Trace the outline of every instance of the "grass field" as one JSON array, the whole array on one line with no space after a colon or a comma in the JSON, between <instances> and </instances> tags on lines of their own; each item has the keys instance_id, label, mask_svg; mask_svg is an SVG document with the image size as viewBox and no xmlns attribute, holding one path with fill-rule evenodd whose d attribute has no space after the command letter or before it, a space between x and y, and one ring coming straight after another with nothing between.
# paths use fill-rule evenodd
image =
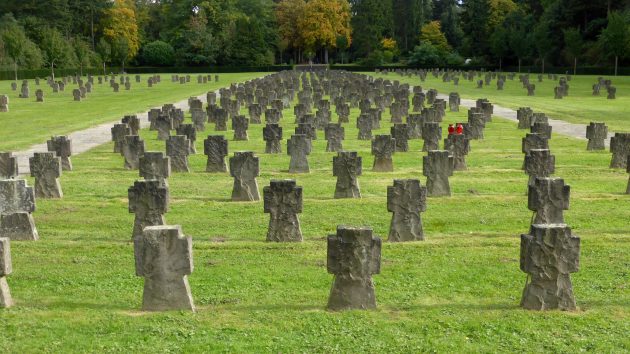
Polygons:
<instances>
[{"instance_id":1,"label":"grass field","mask_svg":"<svg viewBox=\"0 0 630 354\"><path fill-rule=\"evenodd\" d=\"M588 125L591 121L606 122L611 132L630 132L630 77L625 76L609 77L617 89L616 100L607 100L605 86L601 89L600 96L592 96L592 85L597 82L598 76L573 76L569 84L569 95L561 100L554 99L554 87L558 85L558 81L550 80L545 74L542 82L538 82L537 73L530 74L530 82L536 85L535 96L527 97L527 91L518 80L518 75L512 80L507 80L502 91L497 90L496 79L488 86L478 89L476 82L483 79L484 75L477 77L471 82L460 77L459 85L455 86L453 82L445 83L441 77L436 78L429 73L425 82L421 81L419 77L402 77L397 74L392 73L385 75L381 74L376 76L420 86L426 89L431 88L437 89L439 93L447 95L451 92L459 92L462 98L476 99L481 98L487 98L496 104L513 109L521 107L531 107L534 111L546 113L550 118Z\"/></svg>"},{"instance_id":2,"label":"grass field","mask_svg":"<svg viewBox=\"0 0 630 354\"><path fill-rule=\"evenodd\" d=\"M72 158L75 170L61 176L64 200L38 200L34 217L42 240L35 242L12 242L14 273L8 279L17 306L0 311L0 351L13 353L54 352L413 352L630 352L630 259L630 196L624 194L628 177L626 171L609 169L609 152L586 152L586 142L554 134L549 146L556 157L556 174L571 186L571 209L565 212L565 220L582 240L581 271L572 275L578 312L531 312L518 307L526 276L518 267L520 234L527 232L532 213L527 208L526 190L527 176L520 169L523 160L520 143L525 131L516 129L516 124L497 118L485 129L486 140L474 141L467 161L470 170L451 176L452 198L429 198L427 212L422 215L427 241L383 245L382 273L374 276L378 306L376 311L327 312L325 308L333 276L326 273L326 237L340 224L373 226L375 233L386 239L391 216L386 207L386 188L394 178L421 178L423 185L421 140L410 140L410 152L394 154L394 173L371 173L370 141L356 141L355 119L358 113L355 109L346 130L344 149L358 151L363 158L363 175L359 178L363 200L333 200L332 153L326 153L322 131L309 158L312 173L305 175L289 175L286 141L294 127L292 109L284 111L284 155L265 155L261 125L250 125L249 142L232 142L232 131L227 132L230 152L253 149L261 161L260 191L273 178L295 178L304 189L304 211L300 216L305 242L297 244L273 244L264 242L269 216L263 213L262 202L236 203L229 201L233 181L228 174L206 174L204 155L190 156L192 173L176 173L170 178L171 206L165 218L169 224L181 224L185 233L193 237L195 270L189 278L198 313L141 313L142 279L135 276L131 231L134 217L127 211L127 190L137 178L138 171L124 171L122 157L114 153L111 143ZM156 132L142 131L148 150L164 151L164 142L158 141ZM202 153L205 135L216 134L211 127L198 134L197 149ZM464 119L464 113L448 113L443 125ZM373 134L389 132L389 114L384 114L383 128Z\"/></svg>"},{"instance_id":3,"label":"grass field","mask_svg":"<svg viewBox=\"0 0 630 354\"><path fill-rule=\"evenodd\" d=\"M196 96L228 85L233 82L241 82L266 74L260 73L238 73L236 74L220 74L218 83L214 81L214 74L211 82L204 84L197 83L195 74L191 74L191 82L186 84L171 83L171 74L161 74L161 82L150 89L147 85L148 75L141 75L141 83L135 83L135 75L130 75L131 90L127 92L122 84L118 93L114 93L108 82L99 85L95 76L92 92L82 102L74 102L72 92L79 85L68 84L63 92L54 93L44 80L40 80L40 86L36 86L34 80L29 80L30 98L19 98L21 80L16 91L12 91L10 85L11 81L0 81L0 94L9 95L9 113L0 113L0 151L14 151L23 149L37 143L45 142L52 135L63 135L74 131L88 128L98 124L119 120L123 115L144 112L153 107L182 100L190 96ZM40 87L44 93L44 103L36 103L35 92Z\"/></svg>"}]
</instances>

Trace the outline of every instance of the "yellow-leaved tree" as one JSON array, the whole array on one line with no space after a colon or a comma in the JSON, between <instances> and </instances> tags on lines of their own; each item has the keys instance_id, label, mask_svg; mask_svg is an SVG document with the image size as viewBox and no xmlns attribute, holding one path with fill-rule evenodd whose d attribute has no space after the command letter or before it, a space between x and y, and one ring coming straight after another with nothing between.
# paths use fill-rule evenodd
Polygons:
<instances>
[{"instance_id":1,"label":"yellow-leaved tree","mask_svg":"<svg viewBox=\"0 0 630 354\"><path fill-rule=\"evenodd\" d=\"M420 41L423 43L428 43L432 45L436 48L443 53L449 52L451 49L446 38L444 34L441 30L441 25L439 21L432 21L422 26L421 30Z\"/></svg>"},{"instance_id":2,"label":"yellow-leaved tree","mask_svg":"<svg viewBox=\"0 0 630 354\"><path fill-rule=\"evenodd\" d=\"M126 62L137 55L140 45L134 0L114 0L114 5L109 9L105 11L105 17L102 23L103 27L103 35L106 41L110 44L112 59L121 63L123 72Z\"/></svg>"},{"instance_id":3,"label":"yellow-leaved tree","mask_svg":"<svg viewBox=\"0 0 630 354\"><path fill-rule=\"evenodd\" d=\"M338 37L345 37L349 46L351 42L350 6L347 0L309 0L306 5L302 16L298 21L298 28L301 34L301 37L307 50L314 51L324 48L324 61L328 65L328 50L337 47Z\"/></svg>"}]
</instances>

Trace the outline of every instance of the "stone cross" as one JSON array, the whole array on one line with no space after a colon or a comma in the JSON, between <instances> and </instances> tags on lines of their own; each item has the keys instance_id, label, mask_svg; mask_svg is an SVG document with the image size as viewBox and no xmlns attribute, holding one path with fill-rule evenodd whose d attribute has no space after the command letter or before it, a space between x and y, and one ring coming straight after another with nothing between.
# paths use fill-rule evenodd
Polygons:
<instances>
[{"instance_id":1,"label":"stone cross","mask_svg":"<svg viewBox=\"0 0 630 354\"><path fill-rule=\"evenodd\" d=\"M526 88L527 88L527 96L533 96L535 95L535 91L536 85L534 84L528 84Z\"/></svg>"},{"instance_id":2,"label":"stone cross","mask_svg":"<svg viewBox=\"0 0 630 354\"><path fill-rule=\"evenodd\" d=\"M393 213L389 234L388 241L393 242L415 241L424 240L423 228L420 213L426 211L427 188L422 186L419 180L415 179L394 179L394 186L387 186L387 205L388 211Z\"/></svg>"},{"instance_id":3,"label":"stone cross","mask_svg":"<svg viewBox=\"0 0 630 354\"><path fill-rule=\"evenodd\" d=\"M6 276L12 274L12 264L10 246L10 238L0 238L0 308L9 308L14 304L12 299L7 281Z\"/></svg>"},{"instance_id":4,"label":"stone cross","mask_svg":"<svg viewBox=\"0 0 630 354\"><path fill-rule=\"evenodd\" d=\"M207 113L202 110L195 109L191 111L191 118L194 126L197 131L205 131L205 124L207 120Z\"/></svg>"},{"instance_id":5,"label":"stone cross","mask_svg":"<svg viewBox=\"0 0 630 354\"><path fill-rule=\"evenodd\" d=\"M263 138L266 142L265 153L272 154L277 154L282 152L281 142L282 138L282 131L283 131L281 126L277 124L267 124L263 129Z\"/></svg>"},{"instance_id":6,"label":"stone cross","mask_svg":"<svg viewBox=\"0 0 630 354\"><path fill-rule=\"evenodd\" d=\"M545 149L549 150L548 139L540 134L531 133L527 133L525 137L522 140L522 151L525 155L525 156L529 155L529 151L532 149Z\"/></svg>"},{"instance_id":7,"label":"stone cross","mask_svg":"<svg viewBox=\"0 0 630 354\"><path fill-rule=\"evenodd\" d=\"M442 129L438 123L429 122L423 124L422 133L422 137L424 141L422 151L426 151L437 150L439 149L439 142L441 138L442 134Z\"/></svg>"},{"instance_id":8,"label":"stone cross","mask_svg":"<svg viewBox=\"0 0 630 354\"><path fill-rule=\"evenodd\" d=\"M170 177L171 171L170 158L162 152L146 152L139 158L139 175L146 180L157 180L160 186L168 187L168 177Z\"/></svg>"},{"instance_id":9,"label":"stone cross","mask_svg":"<svg viewBox=\"0 0 630 354\"><path fill-rule=\"evenodd\" d=\"M539 177L535 179L533 184L528 187L528 208L536 213L535 214L532 224L564 224L563 210L569 210L570 186L564 184L564 180L560 178Z\"/></svg>"},{"instance_id":10,"label":"stone cross","mask_svg":"<svg viewBox=\"0 0 630 354\"><path fill-rule=\"evenodd\" d=\"M547 123L549 122L534 122L530 128L530 132L532 133L536 133L542 135L548 139L551 139L552 128L553 127Z\"/></svg>"},{"instance_id":11,"label":"stone cross","mask_svg":"<svg viewBox=\"0 0 630 354\"><path fill-rule=\"evenodd\" d=\"M336 199L347 198L361 198L359 183L357 177L362 174L362 159L356 152L342 151L337 156L333 157L333 176L337 176L337 180L334 198Z\"/></svg>"},{"instance_id":12,"label":"stone cross","mask_svg":"<svg viewBox=\"0 0 630 354\"><path fill-rule=\"evenodd\" d=\"M461 99L459 93L455 92L453 92L449 94L449 110L452 112L459 112L459 106L461 103Z\"/></svg>"},{"instance_id":13,"label":"stone cross","mask_svg":"<svg viewBox=\"0 0 630 354\"><path fill-rule=\"evenodd\" d=\"M36 97L36 102L44 102L44 95L43 90L39 89L37 89L35 93Z\"/></svg>"},{"instance_id":14,"label":"stone cross","mask_svg":"<svg viewBox=\"0 0 630 354\"><path fill-rule=\"evenodd\" d=\"M470 141L465 135L461 134L450 134L444 141L444 149L449 151L449 152L453 158L453 171L463 171L467 170L466 157L470 150Z\"/></svg>"},{"instance_id":15,"label":"stone cross","mask_svg":"<svg viewBox=\"0 0 630 354\"><path fill-rule=\"evenodd\" d=\"M615 133L615 136L612 137L610 143L610 152L612 153L612 157L611 161L610 168L627 168L627 160L630 155L630 133Z\"/></svg>"},{"instance_id":16,"label":"stone cross","mask_svg":"<svg viewBox=\"0 0 630 354\"><path fill-rule=\"evenodd\" d=\"M586 135L588 141L587 150L590 151L601 150L605 150L605 141L608 135L608 128L605 123L590 122L589 126L587 126Z\"/></svg>"},{"instance_id":17,"label":"stone cross","mask_svg":"<svg viewBox=\"0 0 630 354\"><path fill-rule=\"evenodd\" d=\"M270 214L270 218L267 236L267 241L280 242L302 242L302 234L297 213L302 213L303 201L302 187L296 185L296 180L272 180L269 186L264 187L263 191L264 207L264 212Z\"/></svg>"},{"instance_id":18,"label":"stone cross","mask_svg":"<svg viewBox=\"0 0 630 354\"><path fill-rule=\"evenodd\" d=\"M72 140L65 136L54 136L49 140L47 142L47 148L49 152L53 152L61 159L62 171L72 171L72 163L70 159L72 152Z\"/></svg>"},{"instance_id":19,"label":"stone cross","mask_svg":"<svg viewBox=\"0 0 630 354\"><path fill-rule=\"evenodd\" d=\"M341 123L348 123L349 121L350 110L350 106L346 103L339 105L336 108L336 112L338 116L338 122Z\"/></svg>"},{"instance_id":20,"label":"stone cross","mask_svg":"<svg viewBox=\"0 0 630 354\"><path fill-rule=\"evenodd\" d=\"M74 89L72 93L73 93L73 97L74 101L81 101L81 91L78 89Z\"/></svg>"},{"instance_id":21,"label":"stone cross","mask_svg":"<svg viewBox=\"0 0 630 354\"><path fill-rule=\"evenodd\" d=\"M391 123L402 123L402 114L401 103L399 102L393 102L390 108L391 119Z\"/></svg>"},{"instance_id":22,"label":"stone cross","mask_svg":"<svg viewBox=\"0 0 630 354\"><path fill-rule=\"evenodd\" d=\"M144 278L144 286L142 311L171 311L175 310L196 311L187 277L193 272L192 238L184 236L180 226L149 226L144 229L142 235L134 239L134 248L136 275Z\"/></svg>"},{"instance_id":23,"label":"stone cross","mask_svg":"<svg viewBox=\"0 0 630 354\"><path fill-rule=\"evenodd\" d=\"M174 129L174 122L172 118L167 114L159 114L155 120L155 127L158 132L158 139L164 141L168 140L170 136L170 132Z\"/></svg>"},{"instance_id":24,"label":"stone cross","mask_svg":"<svg viewBox=\"0 0 630 354\"><path fill-rule=\"evenodd\" d=\"M433 150L428 152L428 155L423 157L423 175L427 177L427 184L428 196L450 196L451 194L449 178L453 173L453 157L449 155L448 151Z\"/></svg>"},{"instance_id":25,"label":"stone cross","mask_svg":"<svg viewBox=\"0 0 630 354\"><path fill-rule=\"evenodd\" d=\"M122 118L121 123L126 124L128 125L131 131L131 135L138 135L140 130L140 121L137 116L138 115L127 115Z\"/></svg>"},{"instance_id":26,"label":"stone cross","mask_svg":"<svg viewBox=\"0 0 630 354\"><path fill-rule=\"evenodd\" d=\"M233 178L234 176L234 184L232 194L232 201L258 201L260 198L256 177L259 176L260 171L259 166L259 158L254 155L254 152L248 151L246 152L235 152L233 157L231 157L229 161L230 165L230 173Z\"/></svg>"},{"instance_id":27,"label":"stone cross","mask_svg":"<svg viewBox=\"0 0 630 354\"><path fill-rule=\"evenodd\" d=\"M531 120L533 116L533 111L531 108L527 107L522 107L517 110L518 129L529 129L531 126Z\"/></svg>"},{"instance_id":28,"label":"stone cross","mask_svg":"<svg viewBox=\"0 0 630 354\"><path fill-rule=\"evenodd\" d=\"M469 139L484 139L484 132L486 120L484 113L472 112L472 108L468 113L468 121L470 129Z\"/></svg>"},{"instance_id":29,"label":"stone cross","mask_svg":"<svg viewBox=\"0 0 630 354\"><path fill-rule=\"evenodd\" d=\"M373 121L372 117L368 114L361 114L357 120L357 128L359 129L358 136L358 140L372 140L372 133Z\"/></svg>"},{"instance_id":30,"label":"stone cross","mask_svg":"<svg viewBox=\"0 0 630 354\"><path fill-rule=\"evenodd\" d=\"M215 136L208 136L204 141L204 153L207 157L206 172L212 172L210 173L221 172L227 172L227 167L225 162L225 158L228 153L228 142L223 135L219 135Z\"/></svg>"},{"instance_id":31,"label":"stone cross","mask_svg":"<svg viewBox=\"0 0 630 354\"><path fill-rule=\"evenodd\" d=\"M342 150L342 143L345 138L345 130L341 123L327 123L325 130L325 137L327 141L327 145L326 150L328 152L337 152Z\"/></svg>"},{"instance_id":32,"label":"stone cross","mask_svg":"<svg viewBox=\"0 0 630 354\"><path fill-rule=\"evenodd\" d=\"M408 129L409 139L420 139L422 136L422 126L424 122L424 117L420 114L409 114L407 117L407 123Z\"/></svg>"},{"instance_id":33,"label":"stone cross","mask_svg":"<svg viewBox=\"0 0 630 354\"><path fill-rule=\"evenodd\" d=\"M616 87L612 86L611 86L607 88L607 99L616 99Z\"/></svg>"},{"instance_id":34,"label":"stone cross","mask_svg":"<svg viewBox=\"0 0 630 354\"><path fill-rule=\"evenodd\" d=\"M531 149L528 155L525 156L524 170L529 176L528 186L534 185L535 179L538 177L550 177L555 171L555 157L548 149Z\"/></svg>"},{"instance_id":35,"label":"stone cross","mask_svg":"<svg viewBox=\"0 0 630 354\"><path fill-rule=\"evenodd\" d=\"M35 195L32 187L28 187L25 180L0 180L0 235L13 240L38 240L38 233L32 215L35 210Z\"/></svg>"},{"instance_id":36,"label":"stone cross","mask_svg":"<svg viewBox=\"0 0 630 354\"><path fill-rule=\"evenodd\" d=\"M129 213L135 214L134 225L132 235L134 240L142 237L144 228L148 226L156 226L165 225L164 215L168 210L170 196L168 188L160 184L159 180L153 179L151 180L139 180L135 181L133 186L128 189Z\"/></svg>"},{"instance_id":37,"label":"stone cross","mask_svg":"<svg viewBox=\"0 0 630 354\"><path fill-rule=\"evenodd\" d=\"M253 124L261 124L262 108L260 104L256 103L249 105L248 109L250 118L250 123Z\"/></svg>"},{"instance_id":38,"label":"stone cross","mask_svg":"<svg viewBox=\"0 0 630 354\"><path fill-rule=\"evenodd\" d=\"M245 116L241 115L237 115L232 118L232 127L234 131L234 141L248 141L248 135L247 131L249 127L249 120Z\"/></svg>"},{"instance_id":39,"label":"stone cross","mask_svg":"<svg viewBox=\"0 0 630 354\"><path fill-rule=\"evenodd\" d=\"M9 112L9 97L6 95L0 95L0 112Z\"/></svg>"},{"instance_id":40,"label":"stone cross","mask_svg":"<svg viewBox=\"0 0 630 354\"><path fill-rule=\"evenodd\" d=\"M42 153L34 153L33 157L29 158L29 162L31 177L35 177L35 196L38 198L62 198L63 195L60 184L58 179L62 173L61 162L60 158L55 156L54 152L46 152Z\"/></svg>"},{"instance_id":41,"label":"stone cross","mask_svg":"<svg viewBox=\"0 0 630 354\"><path fill-rule=\"evenodd\" d=\"M407 152L409 149L408 145L409 133L409 129L407 124L394 124L390 129L391 136L395 139L396 152Z\"/></svg>"},{"instance_id":42,"label":"stone cross","mask_svg":"<svg viewBox=\"0 0 630 354\"><path fill-rule=\"evenodd\" d=\"M392 155L396 152L395 139L392 138L391 135L376 135L374 139L372 140L371 151L374 156L374 160L373 167L372 171L377 172L394 172Z\"/></svg>"},{"instance_id":43,"label":"stone cross","mask_svg":"<svg viewBox=\"0 0 630 354\"><path fill-rule=\"evenodd\" d=\"M10 179L14 178L18 176L18 161L16 156L13 156L13 153L9 152L0 152L0 179Z\"/></svg>"},{"instance_id":44,"label":"stone cross","mask_svg":"<svg viewBox=\"0 0 630 354\"><path fill-rule=\"evenodd\" d=\"M281 111L278 110L274 108L270 108L265 110L265 122L268 124L279 124L282 117L281 115Z\"/></svg>"},{"instance_id":45,"label":"stone cross","mask_svg":"<svg viewBox=\"0 0 630 354\"><path fill-rule=\"evenodd\" d=\"M124 142L122 148L122 154L125 160L124 165L125 169L130 170L138 170L140 165L140 157L144 154L145 150L145 145L143 140L137 135L129 135L125 137Z\"/></svg>"},{"instance_id":46,"label":"stone cross","mask_svg":"<svg viewBox=\"0 0 630 354\"><path fill-rule=\"evenodd\" d=\"M190 154L196 154L197 152L195 145L197 137L197 131L193 124L180 124L176 129L176 134L185 136L189 141L190 143L189 150Z\"/></svg>"},{"instance_id":47,"label":"stone cross","mask_svg":"<svg viewBox=\"0 0 630 354\"><path fill-rule=\"evenodd\" d=\"M628 155L627 162L627 172L630 173L630 155ZM626 194L630 194L630 176L629 178L626 193Z\"/></svg>"},{"instance_id":48,"label":"stone cross","mask_svg":"<svg viewBox=\"0 0 630 354\"><path fill-rule=\"evenodd\" d=\"M520 306L530 310L549 310L553 309L568 310L576 310L576 304L570 274L579 271L580 238L571 234L571 228L564 224L535 224L531 226L530 233L521 235L520 258L520 270L528 274L526 285L522 295Z\"/></svg>"},{"instance_id":49,"label":"stone cross","mask_svg":"<svg viewBox=\"0 0 630 354\"><path fill-rule=\"evenodd\" d=\"M306 137L308 136L301 134L294 134L287 142L287 153L290 157L289 173L309 173L310 171L307 156L310 155L312 148L311 140Z\"/></svg>"},{"instance_id":50,"label":"stone cross","mask_svg":"<svg viewBox=\"0 0 630 354\"><path fill-rule=\"evenodd\" d=\"M374 285L371 275L380 273L381 255L381 239L373 236L372 228L362 227L338 226L336 235L329 235L327 239L327 269L329 273L334 274L334 279L328 302L327 308L334 311L354 309L376 309L376 302Z\"/></svg>"},{"instance_id":51,"label":"stone cross","mask_svg":"<svg viewBox=\"0 0 630 354\"><path fill-rule=\"evenodd\" d=\"M294 131L296 135L304 135L310 140L317 140L317 133L316 129L312 124L306 123L299 123L297 127L296 127Z\"/></svg>"},{"instance_id":52,"label":"stone cross","mask_svg":"<svg viewBox=\"0 0 630 354\"><path fill-rule=\"evenodd\" d=\"M215 131L227 131L227 127L228 113L224 108L217 108L214 112L215 127Z\"/></svg>"},{"instance_id":53,"label":"stone cross","mask_svg":"<svg viewBox=\"0 0 630 354\"><path fill-rule=\"evenodd\" d=\"M182 135L176 135L174 136L170 136L166 143L166 155L170 157L171 163L171 167L174 172L190 172L188 164L188 156L190 153L190 140L188 140L186 136Z\"/></svg>"}]
</instances>

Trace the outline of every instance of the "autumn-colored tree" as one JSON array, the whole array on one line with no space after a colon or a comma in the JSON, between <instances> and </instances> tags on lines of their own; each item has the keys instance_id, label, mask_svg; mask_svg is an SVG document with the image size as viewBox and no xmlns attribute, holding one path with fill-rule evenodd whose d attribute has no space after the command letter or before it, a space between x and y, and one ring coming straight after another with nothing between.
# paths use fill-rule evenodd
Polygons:
<instances>
[{"instance_id":1,"label":"autumn-colored tree","mask_svg":"<svg viewBox=\"0 0 630 354\"><path fill-rule=\"evenodd\" d=\"M492 33L496 27L502 23L507 15L514 11L515 11L519 8L513 0L488 0L489 6L488 29L489 33Z\"/></svg>"},{"instance_id":2,"label":"autumn-colored tree","mask_svg":"<svg viewBox=\"0 0 630 354\"><path fill-rule=\"evenodd\" d=\"M113 7L105 11L105 17L103 21L103 35L113 48L125 49L127 53L118 53L117 58L124 67L124 62L136 56L139 50L140 42L138 32L138 26L136 18L135 7L133 0L115 0Z\"/></svg>"},{"instance_id":3,"label":"autumn-colored tree","mask_svg":"<svg viewBox=\"0 0 630 354\"><path fill-rule=\"evenodd\" d=\"M278 31L283 40L285 40L289 47L296 48L300 48L303 44L303 40L298 24L299 19L303 17L306 7L306 2L303 0L283 0L276 6L276 17L278 25Z\"/></svg>"},{"instance_id":4,"label":"autumn-colored tree","mask_svg":"<svg viewBox=\"0 0 630 354\"><path fill-rule=\"evenodd\" d=\"M306 5L305 10L302 17L298 19L298 27L307 50L312 51L322 48L324 49L324 61L328 64L328 49L332 48L336 48L339 36L345 36L350 44L351 40L350 11L350 6L347 0L310 0Z\"/></svg>"},{"instance_id":5,"label":"autumn-colored tree","mask_svg":"<svg viewBox=\"0 0 630 354\"><path fill-rule=\"evenodd\" d=\"M436 48L443 53L450 51L451 49L444 34L441 30L441 26L439 21L433 21L428 23L421 28L420 41L423 43L428 43L432 45Z\"/></svg>"}]
</instances>

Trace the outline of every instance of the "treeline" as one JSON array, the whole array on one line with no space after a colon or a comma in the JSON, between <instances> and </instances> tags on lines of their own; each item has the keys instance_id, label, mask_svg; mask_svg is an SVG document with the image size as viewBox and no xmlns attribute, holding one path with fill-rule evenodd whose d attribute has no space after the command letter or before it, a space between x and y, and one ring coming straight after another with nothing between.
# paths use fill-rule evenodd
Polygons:
<instances>
[{"instance_id":1,"label":"treeline","mask_svg":"<svg viewBox=\"0 0 630 354\"><path fill-rule=\"evenodd\" d=\"M0 8L0 69L74 68L120 66L205 66L212 65L257 66L311 62L356 63L373 66L397 63L415 66L462 65L465 61L473 65L576 65L606 65L630 59L630 0L261 0L1 0Z\"/></svg>"}]
</instances>

